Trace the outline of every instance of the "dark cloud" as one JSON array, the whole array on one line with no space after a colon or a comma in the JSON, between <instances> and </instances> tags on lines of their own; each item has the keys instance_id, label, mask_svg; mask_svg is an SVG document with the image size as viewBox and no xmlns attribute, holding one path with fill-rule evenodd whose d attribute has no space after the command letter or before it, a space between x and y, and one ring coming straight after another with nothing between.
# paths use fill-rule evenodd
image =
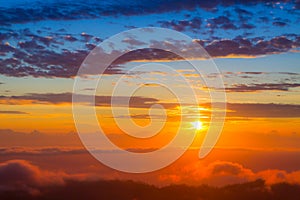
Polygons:
<instances>
[{"instance_id":1,"label":"dark cloud","mask_svg":"<svg viewBox=\"0 0 300 200\"><path fill-rule=\"evenodd\" d=\"M227 112L226 115L227 116L229 121L232 119L237 118L290 118L299 118L300 116L300 105L298 104L286 104L264 103L232 103L228 102L226 105ZM208 108L211 106L208 104L201 104L200 106L205 107L203 108ZM202 113L208 116L209 116L211 112L204 112Z\"/></svg>"},{"instance_id":2,"label":"dark cloud","mask_svg":"<svg viewBox=\"0 0 300 200\"><path fill-rule=\"evenodd\" d=\"M259 16L260 21L264 23L268 23L270 20L268 17L264 16L260 17Z\"/></svg>"},{"instance_id":3,"label":"dark cloud","mask_svg":"<svg viewBox=\"0 0 300 200\"><path fill-rule=\"evenodd\" d=\"M212 42L208 41L200 40L193 40L204 47L211 57L217 57L235 56L240 57L253 57L261 55L274 54L286 52L294 48L300 47L300 37L297 36L290 39L285 36L277 37L268 40L262 40L262 38L246 39L238 37L232 40L216 40ZM151 45L157 48L150 48L140 49L126 53L119 58L113 63L117 65L132 61L141 60L183 60L183 58L176 54L172 53L173 49L170 49L170 45L163 42L157 41L152 41ZM202 55L191 47L189 52L190 52L187 56L188 59L197 59L197 56ZM186 49L188 45L175 41L171 41L175 48L182 49ZM158 48L166 49L169 51L162 50ZM134 43L141 42L135 40ZM137 48L140 46L136 46Z\"/></svg>"},{"instance_id":4,"label":"dark cloud","mask_svg":"<svg viewBox=\"0 0 300 200\"><path fill-rule=\"evenodd\" d=\"M292 49L300 46L300 40L297 35L294 39L290 39L285 36L277 37L268 40L262 40L262 38L247 39L241 38L236 38L232 40L216 40L212 42L200 40L194 40L203 46L212 57L224 57L228 56L249 57L253 57L261 55L281 53L286 52ZM161 49L147 48L149 49L141 49L130 52L122 56L117 60L113 63L118 64L138 60L180 60L184 59L172 52L172 48L170 51L159 50ZM152 41L154 46L160 45L158 46L165 49L171 48L165 45L163 42L156 41ZM197 59L196 56L200 54L192 51L194 57L188 59ZM180 49L181 45L180 42L175 46ZM139 41L135 41L136 44Z\"/></svg>"},{"instance_id":5,"label":"dark cloud","mask_svg":"<svg viewBox=\"0 0 300 200\"><path fill-rule=\"evenodd\" d=\"M247 117L252 118L250 117L275 118L295 118L300 117L300 105L284 104L262 104L252 103L254 104L246 103L228 103L226 108L230 111L228 113L227 111L227 116L232 117Z\"/></svg>"},{"instance_id":6,"label":"dark cloud","mask_svg":"<svg viewBox=\"0 0 300 200\"><path fill-rule=\"evenodd\" d=\"M9 161L5 163L1 163L0 168L0 183L1 185L5 184L7 185L13 183L22 182L20 183L25 182L31 184L35 184L38 180L37 176L38 172L38 168L34 167L27 162L23 160L12 160L14 161Z\"/></svg>"},{"instance_id":7,"label":"dark cloud","mask_svg":"<svg viewBox=\"0 0 300 200\"><path fill-rule=\"evenodd\" d=\"M93 36L84 32L83 33L82 31L81 36L83 39L83 41L87 42L88 41L93 37Z\"/></svg>"},{"instance_id":8,"label":"dark cloud","mask_svg":"<svg viewBox=\"0 0 300 200\"><path fill-rule=\"evenodd\" d=\"M250 17L253 16L253 13L244 9L240 8L236 8L234 9L236 13L237 13L240 18L246 16Z\"/></svg>"},{"instance_id":9,"label":"dark cloud","mask_svg":"<svg viewBox=\"0 0 300 200\"><path fill-rule=\"evenodd\" d=\"M0 33L0 39L1 43L9 38L8 34Z\"/></svg>"},{"instance_id":10,"label":"dark cloud","mask_svg":"<svg viewBox=\"0 0 300 200\"><path fill-rule=\"evenodd\" d=\"M163 21L158 21L158 22L162 27L169 28L179 31L191 31L196 33L197 32L201 30L202 20L202 19L198 17L195 17L189 20L181 20Z\"/></svg>"},{"instance_id":11,"label":"dark cloud","mask_svg":"<svg viewBox=\"0 0 300 200\"><path fill-rule=\"evenodd\" d=\"M226 30L230 30L228 29L235 30L238 28L228 17L224 16L218 16L220 17L213 18L208 20L209 26L209 27L213 29L220 28Z\"/></svg>"},{"instance_id":12,"label":"dark cloud","mask_svg":"<svg viewBox=\"0 0 300 200\"><path fill-rule=\"evenodd\" d=\"M33 41L19 42L18 46L23 49L26 49L28 52L28 50L32 50L33 49L39 51L37 50L42 50L46 48L42 46L37 44L37 42L32 40Z\"/></svg>"},{"instance_id":13,"label":"dark cloud","mask_svg":"<svg viewBox=\"0 0 300 200\"><path fill-rule=\"evenodd\" d=\"M227 78L231 77L252 78L261 78L260 74L261 75L265 76L264 77L268 76L272 77L273 75L277 76L277 75L281 76L281 81L284 78L285 81L290 81L286 84L297 84L297 79L300 74L299 73L289 72L270 72L252 71L246 71L236 72L224 71L226 72L222 72L223 76ZM211 77L216 77L219 75L216 73L212 73L208 76ZM278 83L270 83L272 84L276 84L274 86L277 84L280 85L282 82ZM239 86L239 85L234 84L232 87ZM290 85L291 87L292 88L293 86L297 87L297 85ZM272 87L268 88L272 90ZM248 84L244 84L245 86ZM288 86L290 86L289 85L285 85ZM267 91L267 88L266 89Z\"/></svg>"},{"instance_id":14,"label":"dark cloud","mask_svg":"<svg viewBox=\"0 0 300 200\"><path fill-rule=\"evenodd\" d=\"M0 73L9 76L13 76L17 77L28 76L41 77L39 76L50 77L70 77L75 76L80 65L83 60L88 53L87 51L83 51L77 50L78 51L61 50L53 48L56 45L64 45L64 38L43 37L33 33L28 29L22 29L16 36L12 36L8 32L6 33L11 40L15 40L19 41L16 48L8 44L0 44L4 47L0 49L2 49L5 54L9 52L13 54L10 56L1 58L0 61L1 66Z\"/></svg>"},{"instance_id":15,"label":"dark cloud","mask_svg":"<svg viewBox=\"0 0 300 200\"><path fill-rule=\"evenodd\" d=\"M10 160L0 164L0 193L6 190L10 191L10 190L14 191L18 190L27 192L32 195L38 195L39 193L38 187L50 185L60 185L64 183L64 179L68 176L63 173L56 173L43 170L25 160Z\"/></svg>"},{"instance_id":16,"label":"dark cloud","mask_svg":"<svg viewBox=\"0 0 300 200\"><path fill-rule=\"evenodd\" d=\"M240 46L238 42L237 41L227 40L224 40L220 41L215 41L209 44L205 47L209 54L213 56L224 56L232 54L236 54L237 53L233 53L238 49L240 50L239 46Z\"/></svg>"},{"instance_id":17,"label":"dark cloud","mask_svg":"<svg viewBox=\"0 0 300 200\"><path fill-rule=\"evenodd\" d=\"M0 114L28 114L30 113L19 111L0 111Z\"/></svg>"},{"instance_id":18,"label":"dark cloud","mask_svg":"<svg viewBox=\"0 0 300 200\"><path fill-rule=\"evenodd\" d=\"M290 75L295 76L299 76L300 74L300 73L288 72L277 72L277 74Z\"/></svg>"},{"instance_id":19,"label":"dark cloud","mask_svg":"<svg viewBox=\"0 0 300 200\"><path fill-rule=\"evenodd\" d=\"M250 24L242 23L240 27L240 29L252 29L256 28L256 26L252 24Z\"/></svg>"},{"instance_id":20,"label":"dark cloud","mask_svg":"<svg viewBox=\"0 0 300 200\"><path fill-rule=\"evenodd\" d=\"M85 1L81 0L74 2L45 2L31 3L31 6L23 6L20 4L14 7L4 8L5 7L0 8L0 12L2 13L0 20L0 24L8 26L17 23L22 23L45 20L73 20L82 19L99 18L103 16L117 16L121 15L130 16L135 15L171 12L183 10L193 10L197 8L201 8L207 10L214 11L217 6L248 5L272 3L276 3L279 1L270 0L264 1L260 0L248 1L221 0L199 1L190 0L184 1L175 0L165 1L155 0L150 2L145 0L139 1L120 1L116 2L110 1L106 3L99 1ZM249 12L243 9L237 7L236 11L242 16L249 15ZM285 1L283 2L294 4L296 8L300 4L296 1L292 0Z\"/></svg>"},{"instance_id":21,"label":"dark cloud","mask_svg":"<svg viewBox=\"0 0 300 200\"><path fill-rule=\"evenodd\" d=\"M22 104L31 103L38 104L38 103L42 104L46 103L53 104L72 103L72 93L31 93L26 95L18 96L0 96L1 103L6 104ZM114 106L128 106L127 103L128 101L130 107L139 108L148 108L155 104L159 102L159 100L155 98L142 97L138 96L131 97L123 96L115 96L114 99ZM111 107L112 96L95 96L95 106L106 106ZM77 94L76 97L77 103L87 103L91 101L91 96L87 95ZM161 103L166 108L175 108L179 103Z\"/></svg>"},{"instance_id":22,"label":"dark cloud","mask_svg":"<svg viewBox=\"0 0 300 200\"><path fill-rule=\"evenodd\" d=\"M211 43L206 45L205 48L211 56L216 57L234 55L239 56L237 55L244 56L254 56L279 53L286 52L292 49L292 48L296 48L300 46L300 43L298 42L298 38L293 39L289 39L284 36L279 37L275 37L270 40L256 40L258 41L253 40L238 38L231 40L225 40L215 41Z\"/></svg>"},{"instance_id":23,"label":"dark cloud","mask_svg":"<svg viewBox=\"0 0 300 200\"><path fill-rule=\"evenodd\" d=\"M95 41L100 43L101 39L86 33L80 35L54 34L51 36L40 36L27 29L20 29L17 34L12 34L10 30L1 35L10 39L19 41L15 47L6 42L0 44L0 54L4 56L0 60L0 73L7 76L20 77L29 76L54 78L52 77L70 78L76 76L78 70L83 61L92 49L96 47ZM262 55L281 53L300 47L300 36L294 34L279 37L275 37L269 40L262 38L258 38L246 39L242 37L237 37L231 40L222 40L218 39L213 41L203 40L195 40L206 49L209 54L213 57L240 56L251 57ZM123 67L119 65L131 61L142 60L182 60L182 58L172 53L172 49L166 51L158 49L148 48L129 52L119 58L111 65L107 68L104 74L124 74ZM190 21L184 21L160 22L166 26L180 25L181 29L188 29L196 31L201 24L200 18L194 18ZM214 24L211 26L222 26L232 22L226 17L219 17L211 19ZM145 43L134 38L128 38L123 41L124 44L133 46L138 48ZM70 44L75 41L80 42L84 48L72 50L72 48L66 49L66 44ZM153 46L160 46L168 49L169 47L161 41L152 41ZM170 42L180 49L181 47L180 41L176 42L176 37ZM197 59L198 52L193 52L193 59ZM115 53L121 53L116 48ZM100 68L105 66L98 66Z\"/></svg>"},{"instance_id":24,"label":"dark cloud","mask_svg":"<svg viewBox=\"0 0 300 200\"><path fill-rule=\"evenodd\" d=\"M70 148L64 147L48 147L38 148L20 147L13 147L9 148L0 148L0 155L11 156L18 156L22 157L30 155L33 156L37 156L64 155L73 154L71 155L79 154L83 154L88 153L86 149L78 147L79 148L74 147ZM58 140L60 136L56 136L56 137ZM21 134L25 134L27 133L23 133ZM51 136L48 137L51 138Z\"/></svg>"},{"instance_id":25,"label":"dark cloud","mask_svg":"<svg viewBox=\"0 0 300 200\"><path fill-rule=\"evenodd\" d=\"M278 37L271 39L269 43L274 47L276 48L283 49L289 49L295 44L293 43L297 44L297 42L293 42L293 41L285 37Z\"/></svg>"},{"instance_id":26,"label":"dark cloud","mask_svg":"<svg viewBox=\"0 0 300 200\"><path fill-rule=\"evenodd\" d=\"M67 41L74 42L78 40L78 39L70 35L67 35L63 38Z\"/></svg>"},{"instance_id":27,"label":"dark cloud","mask_svg":"<svg viewBox=\"0 0 300 200\"><path fill-rule=\"evenodd\" d=\"M285 22L278 21L271 23L275 26L283 27L287 25L287 23Z\"/></svg>"},{"instance_id":28,"label":"dark cloud","mask_svg":"<svg viewBox=\"0 0 300 200\"><path fill-rule=\"evenodd\" d=\"M238 77L245 78L253 78L250 76L244 75L245 76L240 76Z\"/></svg>"},{"instance_id":29,"label":"dark cloud","mask_svg":"<svg viewBox=\"0 0 300 200\"><path fill-rule=\"evenodd\" d=\"M24 147L16 147L0 148L0 155L8 157L15 156L21 157L38 156L44 157L45 156L58 156L79 155L87 155L90 153L83 147L58 147L54 146L56 147L44 147L40 148ZM148 148L128 148L124 150L139 153L141 153L150 152L158 149ZM113 153L114 151L115 150L97 149L96 148L91 152L100 153L98 152L105 153ZM120 141L120 134L108 134L107 136L111 139L116 139L117 136ZM62 139L59 135L56 136L57 140ZM93 135L92 133L91 136Z\"/></svg>"},{"instance_id":30,"label":"dark cloud","mask_svg":"<svg viewBox=\"0 0 300 200\"><path fill-rule=\"evenodd\" d=\"M241 173L243 169L244 168L240 165L235 163L225 162L216 162L218 163L214 163L214 165L210 167L212 167L211 173L214 175L226 174L237 175Z\"/></svg>"},{"instance_id":31,"label":"dark cloud","mask_svg":"<svg viewBox=\"0 0 300 200\"><path fill-rule=\"evenodd\" d=\"M140 49L132 51L129 52L121 56L116 60L113 62L116 64L122 64L128 62L142 60L183 60L183 58L176 54L169 51L164 50L155 48L143 48L145 49Z\"/></svg>"},{"instance_id":32,"label":"dark cloud","mask_svg":"<svg viewBox=\"0 0 300 200\"><path fill-rule=\"evenodd\" d=\"M0 73L7 76L22 77L26 76L41 77L55 77L68 78L76 76L78 70L81 64L87 55L88 55L89 51L85 50L78 50L72 52L68 50L64 50L63 52L59 53L52 50L47 50L38 46L34 46L38 49L33 48L35 47L30 48L30 52L35 52L33 53L26 52L19 50L15 50L12 58L1 59L0 63L2 67L0 69ZM115 66L111 65L105 70L104 74L122 74L123 72L119 66ZM87 45L88 48L94 48L94 45ZM32 45L37 43L31 43Z\"/></svg>"},{"instance_id":33,"label":"dark cloud","mask_svg":"<svg viewBox=\"0 0 300 200\"><path fill-rule=\"evenodd\" d=\"M283 117L281 118L290 117L300 117L300 105L284 104L248 104L228 103L227 107L230 112L228 112L228 116L235 117ZM19 96L0 96L1 104L27 104L23 100L28 100L32 103L40 103L42 104L47 103L51 104L72 103L72 93L46 93L44 94L38 93ZM167 109L172 109L177 107L179 103L173 102L168 103L160 102L159 103L159 99L145 97L141 97L137 96L133 97L120 96L115 98L115 102L114 106L118 106L122 107L127 105L129 99L129 106L135 108L148 108L154 104L159 104L163 106ZM95 105L98 106L110 107L112 97L108 96L95 96ZM90 96L86 95L79 95L78 98L78 103L86 103L90 101ZM203 104L204 107L210 107L210 105ZM245 92L244 90L241 91Z\"/></svg>"},{"instance_id":34,"label":"dark cloud","mask_svg":"<svg viewBox=\"0 0 300 200\"><path fill-rule=\"evenodd\" d=\"M52 33L52 36L41 36L33 33L30 29L27 28L15 31L18 34L11 34L11 30L8 30L4 35L6 34L9 41L19 41L15 47L6 42L0 45L0 55L7 55L4 57L0 58L0 66L1 64L0 74L17 77L29 76L38 77L50 77L48 78L57 77L68 78L73 77L76 75L79 68L85 57L87 56L91 49L95 48L95 42L99 42L100 38L83 33L80 35L72 35ZM75 41L80 41L77 38L82 38L81 42L85 47L81 49L76 48L76 50L71 49L72 47L67 50L65 46ZM117 66L111 66L103 73L108 74L117 74L122 73L120 68ZM8 52L11 54L7 57Z\"/></svg>"},{"instance_id":35,"label":"dark cloud","mask_svg":"<svg viewBox=\"0 0 300 200\"><path fill-rule=\"evenodd\" d=\"M84 45L88 48L86 49L92 50L97 46L95 44L87 43Z\"/></svg>"},{"instance_id":36,"label":"dark cloud","mask_svg":"<svg viewBox=\"0 0 300 200\"><path fill-rule=\"evenodd\" d=\"M64 103L68 102L68 103L72 102L72 93L46 93L42 94L32 93L33 94L29 94L21 96L0 96L0 99L7 100L7 101L12 100L28 100L32 101L36 103L50 103L55 104Z\"/></svg>"},{"instance_id":37,"label":"dark cloud","mask_svg":"<svg viewBox=\"0 0 300 200\"><path fill-rule=\"evenodd\" d=\"M239 74L244 74L257 75L265 74L265 72L239 72Z\"/></svg>"},{"instance_id":38,"label":"dark cloud","mask_svg":"<svg viewBox=\"0 0 300 200\"><path fill-rule=\"evenodd\" d=\"M239 29L245 30L249 29L253 29L256 27L252 24L249 24L249 22L253 17L253 13L245 9L240 8L236 8L234 9L238 16L238 21L235 23L239 24Z\"/></svg>"},{"instance_id":39,"label":"dark cloud","mask_svg":"<svg viewBox=\"0 0 300 200\"><path fill-rule=\"evenodd\" d=\"M227 87L226 90L228 92L249 92L266 91L270 90L279 91L287 91L291 88L293 88L300 87L300 83L256 83L258 84L252 83L254 84L237 84L232 87Z\"/></svg>"}]
</instances>

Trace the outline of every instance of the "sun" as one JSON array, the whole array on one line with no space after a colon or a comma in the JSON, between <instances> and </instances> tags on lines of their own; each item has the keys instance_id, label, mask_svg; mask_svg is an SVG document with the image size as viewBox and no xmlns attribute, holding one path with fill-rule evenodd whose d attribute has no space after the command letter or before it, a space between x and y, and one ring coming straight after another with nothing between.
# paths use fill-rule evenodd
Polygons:
<instances>
[{"instance_id":1,"label":"sun","mask_svg":"<svg viewBox=\"0 0 300 200\"><path fill-rule=\"evenodd\" d=\"M192 122L192 124L193 128L197 130L201 130L203 128L203 124L199 119L198 121Z\"/></svg>"}]
</instances>

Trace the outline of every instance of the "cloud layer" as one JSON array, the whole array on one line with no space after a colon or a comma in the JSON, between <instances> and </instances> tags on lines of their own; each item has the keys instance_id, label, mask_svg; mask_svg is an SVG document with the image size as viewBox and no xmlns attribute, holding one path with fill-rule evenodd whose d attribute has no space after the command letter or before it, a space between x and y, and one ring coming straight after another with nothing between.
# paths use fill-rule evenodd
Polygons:
<instances>
[{"instance_id":1,"label":"cloud layer","mask_svg":"<svg viewBox=\"0 0 300 200\"><path fill-rule=\"evenodd\" d=\"M228 112L228 116L235 117L300 117L300 105L294 104L277 104L269 103L271 104L253 103L229 103L228 101L227 106ZM0 104L15 105L21 105L34 103L35 104L67 104L72 104L72 93L32 93L30 94L26 94L22 96L0 96ZM174 109L178 106L178 102L159 102L159 99L139 96L130 97L124 96L115 97L115 106L123 107L142 108L150 108L151 105L159 103L167 109ZM271 85L263 86L259 86L259 83L256 87L244 86L246 87L242 90L238 88L233 88L233 90L245 92L245 90L249 91L268 90L272 89L273 90L287 90L287 88L281 88L288 86L281 84L277 84L272 88L268 87ZM110 107L111 105L111 96L95 96L95 106ZM79 95L78 102L75 102L85 105L89 102L91 97L87 95ZM208 104L201 105L206 108L211 106ZM296 84L297 88L300 84ZM294 84L287 84L290 86ZM129 99L129 106L127 103ZM92 104L87 106L93 106Z\"/></svg>"},{"instance_id":2,"label":"cloud layer","mask_svg":"<svg viewBox=\"0 0 300 200\"><path fill-rule=\"evenodd\" d=\"M10 160L0 164L0 192L4 190L21 190L27 191L32 194L38 194L39 192L37 189L37 187L53 185L54 184L58 184L60 185L64 183L64 178L67 177L65 173L61 172L56 173L43 170L25 160Z\"/></svg>"},{"instance_id":3,"label":"cloud layer","mask_svg":"<svg viewBox=\"0 0 300 200\"><path fill-rule=\"evenodd\" d=\"M205 166L199 161L186 166L181 169L173 174L161 175L160 178L163 181L171 181L177 183L189 183L193 184L200 183L205 184L223 186L221 185L242 183L259 179L265 180L267 184L273 184L282 182L286 182L294 184L300 184L300 171L288 172L281 170L265 170L257 172L254 172L250 169L244 167L241 164L227 161L216 161L209 164Z\"/></svg>"},{"instance_id":4,"label":"cloud layer","mask_svg":"<svg viewBox=\"0 0 300 200\"><path fill-rule=\"evenodd\" d=\"M25 34L25 42L19 42L17 46L13 46L8 43L4 44L0 44L1 53L4 57L0 60L0 73L7 76L20 77L28 76L39 77L55 77L68 78L76 76L78 69L90 50L96 46L94 45L90 48L86 47L82 49L67 49L63 46L68 44L70 38L62 36L48 37L42 37L30 32ZM261 55L276 54L286 52L300 47L300 36L297 35L292 37L283 36L275 37L269 40L259 39L247 39L243 38L227 39L222 39L210 41L195 40L204 47L211 57L253 57ZM139 50L132 52L126 54L120 58L103 73L112 75L117 74L123 74L124 67L119 64L124 64L128 62L144 60L161 60L165 61L182 60L182 58L170 52L157 49L149 49ZM168 43L163 41L153 41L153 45L160 44L162 48L169 49ZM199 53L195 52L191 52L192 57L187 59L203 59ZM5 37L15 40L20 40L20 35L15 36L8 33ZM178 40L176 48L181 49L183 54L187 45L182 46ZM134 45L136 48L140 48L141 41L136 40L133 44L131 40L130 45ZM90 45L95 44L95 36L91 36L89 40L91 43ZM124 41L127 45L129 41ZM175 37L173 42L177 40Z\"/></svg>"},{"instance_id":5,"label":"cloud layer","mask_svg":"<svg viewBox=\"0 0 300 200\"><path fill-rule=\"evenodd\" d=\"M206 184L213 186L224 186L230 184L243 184L260 179L261 186L265 187L264 180L266 184L272 187L272 185L282 183L299 184L300 171L291 172L287 172L283 170L268 170L256 172L256 173L251 170L244 167L240 164L226 161L215 161L206 166L201 165L200 162L193 163L176 170L176 172L162 173L157 174L157 179L161 182L180 184L182 183L199 185ZM8 161L0 163L0 195L4 194L11 191L16 192L23 192L34 196L38 196L47 194L51 188L58 188L61 192L66 194L69 184L79 183L81 186L80 192L85 189L81 188L88 183L101 182L101 175L96 176L91 174L75 174L71 175L63 172L57 172L45 170L25 160L8 160ZM103 187L112 187L109 181L105 181ZM96 186L98 192L105 188L97 187ZM145 195L149 195L149 193L145 193ZM114 171L110 173L113 175Z\"/></svg>"}]
</instances>

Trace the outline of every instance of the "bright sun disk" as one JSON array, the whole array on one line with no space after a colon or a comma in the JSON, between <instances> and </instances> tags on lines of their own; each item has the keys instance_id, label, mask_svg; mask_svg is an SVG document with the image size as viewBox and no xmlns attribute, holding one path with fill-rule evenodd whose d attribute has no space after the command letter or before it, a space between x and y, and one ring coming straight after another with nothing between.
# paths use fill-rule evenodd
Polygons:
<instances>
[{"instance_id":1,"label":"bright sun disk","mask_svg":"<svg viewBox=\"0 0 300 200\"><path fill-rule=\"evenodd\" d=\"M192 122L193 127L197 130L201 130L203 127L203 123L200 121L194 121L196 122Z\"/></svg>"}]
</instances>

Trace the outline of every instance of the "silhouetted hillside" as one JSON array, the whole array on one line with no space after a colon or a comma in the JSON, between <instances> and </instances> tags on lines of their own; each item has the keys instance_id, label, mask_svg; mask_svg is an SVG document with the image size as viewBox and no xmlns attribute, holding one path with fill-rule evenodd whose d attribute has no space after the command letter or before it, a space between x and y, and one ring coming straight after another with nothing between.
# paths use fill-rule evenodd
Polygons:
<instances>
[{"instance_id":1,"label":"silhouetted hillside","mask_svg":"<svg viewBox=\"0 0 300 200\"><path fill-rule=\"evenodd\" d=\"M67 182L66 185L41 188L37 191L28 192L30 188L26 188L26 192L20 188L20 191L8 191L0 193L0 200L19 199L42 199L40 200L65 199L79 200L86 199L117 200L163 200L167 199L190 200L194 200L199 199L204 200L232 200L236 199L249 200L298 200L300 196L300 186L286 183L282 183L266 186L264 180L255 180L257 181L240 184L230 185L220 188L203 185L198 187L182 185L173 185L160 188L142 183L139 183L131 181L90 181L86 182L72 181Z\"/></svg>"}]
</instances>

